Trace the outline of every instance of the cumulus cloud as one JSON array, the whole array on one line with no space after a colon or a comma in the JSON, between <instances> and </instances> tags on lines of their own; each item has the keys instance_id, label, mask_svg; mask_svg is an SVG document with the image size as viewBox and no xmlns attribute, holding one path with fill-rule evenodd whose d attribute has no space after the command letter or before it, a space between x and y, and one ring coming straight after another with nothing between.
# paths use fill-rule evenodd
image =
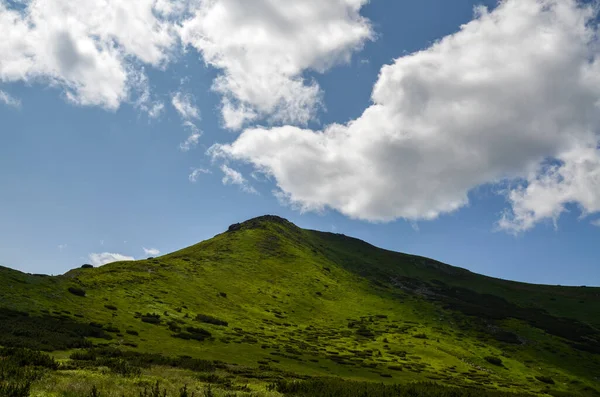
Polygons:
<instances>
[{"instance_id":1,"label":"cumulus cloud","mask_svg":"<svg viewBox=\"0 0 600 397\"><path fill-rule=\"evenodd\" d=\"M595 226L600 227L600 219L596 219L592 221L591 224Z\"/></svg>"},{"instance_id":2,"label":"cumulus cloud","mask_svg":"<svg viewBox=\"0 0 600 397\"><path fill-rule=\"evenodd\" d=\"M352 53L373 36L369 22L358 13L367 0L296 0L284 1L262 0L205 0L197 3L197 7L191 10L193 17L183 22L179 31L183 43L198 49L206 63L222 71L213 84L213 89L223 95L222 112L225 127L239 130L245 123L267 117L272 121L305 124L314 117L320 104L321 92L316 82L304 78L303 73L309 70L324 72L332 66L349 60Z\"/></svg>"},{"instance_id":3,"label":"cumulus cloud","mask_svg":"<svg viewBox=\"0 0 600 397\"><path fill-rule=\"evenodd\" d=\"M210 174L211 172L210 170L201 168L196 168L192 170L193 171L189 174L188 178L190 182L195 183L199 178L202 174Z\"/></svg>"},{"instance_id":4,"label":"cumulus cloud","mask_svg":"<svg viewBox=\"0 0 600 397\"><path fill-rule=\"evenodd\" d=\"M224 164L221 167L222 172L224 173L224 177L222 179L222 183L225 185L239 185L240 189L248 193L259 194L248 182L241 173L231 168Z\"/></svg>"},{"instance_id":5,"label":"cumulus cloud","mask_svg":"<svg viewBox=\"0 0 600 397\"><path fill-rule=\"evenodd\" d=\"M0 0L0 82L42 83L61 89L66 99L78 105L100 106L114 111L124 102L132 103L153 118L158 117L164 105L148 97L147 81L144 66L162 69L181 52L181 44L197 49L206 64L222 71L213 83L213 89L222 96L222 113L225 126L238 130L247 122L266 118L275 121L304 124L314 117L320 106L321 90L315 81L305 78L305 71L324 72L334 65L349 61L351 54L373 37L369 21L358 13L367 0L294 0L284 1L262 0L143 0L126 2L114 0L21 0L16 2ZM185 120L199 119L199 113L186 95L179 93L172 98L172 103Z\"/></svg>"},{"instance_id":6,"label":"cumulus cloud","mask_svg":"<svg viewBox=\"0 0 600 397\"><path fill-rule=\"evenodd\" d=\"M319 131L289 126L246 129L232 144L212 146L211 154L251 163L257 170L276 180L279 197L304 210L336 209L349 217L372 221L387 221L403 218L413 221L432 219L468 205L470 191L480 185L508 181L513 187L507 195L513 208L498 223L502 228L515 231L525 230L542 219L557 217L569 202L577 203L587 213L599 211L597 131L600 127L600 61L598 57L596 10L572 0L504 0L492 11L478 6L473 20L424 50L400 57L382 68L372 93L372 103L359 118L346 124L332 124Z\"/></svg>"},{"instance_id":7,"label":"cumulus cloud","mask_svg":"<svg viewBox=\"0 0 600 397\"><path fill-rule=\"evenodd\" d=\"M583 216L600 211L600 152L593 146L575 148L558 156L559 164L548 166L540 172L530 174L525 186L520 186L509 193L509 200L512 206L512 210L506 212L498 224L501 228L517 232L530 229L541 220L548 219L552 220L555 225L560 215L566 211L566 204L575 203L580 207Z\"/></svg>"},{"instance_id":8,"label":"cumulus cloud","mask_svg":"<svg viewBox=\"0 0 600 397\"><path fill-rule=\"evenodd\" d=\"M2 90L0 90L0 103L4 103L6 105L13 107L18 108L21 106L21 102L19 99L15 98L6 92Z\"/></svg>"},{"instance_id":9,"label":"cumulus cloud","mask_svg":"<svg viewBox=\"0 0 600 397\"><path fill-rule=\"evenodd\" d=\"M140 74L139 63L160 67L169 59L170 49L178 40L173 24L155 12L155 0L141 0L132 2L89 0L78 2L66 0L26 0L20 3L0 1L0 68L0 81L9 82L21 81L29 83L42 82L62 89L66 98L75 104L84 105L96 105L115 110L127 99Z\"/></svg>"},{"instance_id":10,"label":"cumulus cloud","mask_svg":"<svg viewBox=\"0 0 600 397\"><path fill-rule=\"evenodd\" d=\"M103 252L105 253L93 253L89 254L89 258L92 265L96 267L104 265L109 263L121 261L132 261L136 259L133 257L124 255L117 253Z\"/></svg>"},{"instance_id":11,"label":"cumulus cloud","mask_svg":"<svg viewBox=\"0 0 600 397\"><path fill-rule=\"evenodd\" d=\"M146 256L156 256L160 254L160 252L158 249L154 248L147 248L143 247L144 252Z\"/></svg>"}]
</instances>

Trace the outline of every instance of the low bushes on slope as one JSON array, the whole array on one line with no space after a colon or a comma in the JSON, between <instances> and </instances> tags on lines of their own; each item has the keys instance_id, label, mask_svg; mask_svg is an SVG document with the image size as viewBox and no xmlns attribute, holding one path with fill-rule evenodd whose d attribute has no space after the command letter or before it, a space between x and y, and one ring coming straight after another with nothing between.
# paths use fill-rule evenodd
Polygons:
<instances>
[{"instance_id":1,"label":"low bushes on slope","mask_svg":"<svg viewBox=\"0 0 600 397\"><path fill-rule=\"evenodd\" d=\"M0 330L1 344L6 347L20 347L45 351L64 350L74 348L90 347L91 343L84 338L91 337L109 339L113 338L103 330L90 324L79 323L65 315L60 317L48 315L38 316L31 316L27 313L4 308L0 308Z\"/></svg>"},{"instance_id":2,"label":"low bushes on slope","mask_svg":"<svg viewBox=\"0 0 600 397\"><path fill-rule=\"evenodd\" d=\"M199 314L198 314L195 319L197 321L215 325L219 326L223 326L227 327L228 326L228 322L209 315Z\"/></svg>"},{"instance_id":3,"label":"low bushes on slope","mask_svg":"<svg viewBox=\"0 0 600 397\"><path fill-rule=\"evenodd\" d=\"M212 361L185 356L173 357L169 357L153 353L143 353L107 347L101 348L93 348L72 353L70 359L77 361L84 361L91 362L95 364L103 361L107 359L115 359L122 360L133 366L144 368L148 368L152 366L169 366L177 368L188 369L193 371L210 372L214 371L217 367L218 363Z\"/></svg>"},{"instance_id":4,"label":"low bushes on slope","mask_svg":"<svg viewBox=\"0 0 600 397\"><path fill-rule=\"evenodd\" d=\"M0 396L5 397L28 397L30 393L31 383L41 377L44 370L50 369L54 370L58 368L58 365L54 359L46 354L25 349L9 348L0 348Z\"/></svg>"},{"instance_id":5,"label":"low bushes on slope","mask_svg":"<svg viewBox=\"0 0 600 397\"><path fill-rule=\"evenodd\" d=\"M280 392L286 396L303 397L353 397L357 396L380 397L483 397L533 397L529 393L511 393L479 389L461 389L443 386L433 383L418 383L403 385L388 385L377 383L351 381L334 378L319 378L300 381L291 381L281 380L268 386L270 390Z\"/></svg>"}]
</instances>

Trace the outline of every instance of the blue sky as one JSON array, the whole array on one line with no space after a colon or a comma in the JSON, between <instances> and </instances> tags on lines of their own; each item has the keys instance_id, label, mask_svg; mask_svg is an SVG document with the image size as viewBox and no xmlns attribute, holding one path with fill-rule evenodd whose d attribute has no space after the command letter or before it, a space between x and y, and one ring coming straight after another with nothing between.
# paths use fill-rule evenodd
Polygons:
<instances>
[{"instance_id":1,"label":"blue sky","mask_svg":"<svg viewBox=\"0 0 600 397\"><path fill-rule=\"evenodd\" d=\"M67 0L38 0L22 3L0 0L0 27L23 32L24 41L13 35L0 48L0 264L27 272L59 274L84 263L152 256L173 251L221 233L229 224L264 214L278 214L302 227L348 234L384 248L427 256L486 275L529 282L568 285L600 285L600 227L593 225L600 217L600 156L597 150L599 120L596 103L600 98L600 67L595 52L595 14L576 1L455 1L386 2L381 0L299 1L284 2L226 0L189 2L172 0L140 1L139 6L113 5L119 12L95 18L95 0L87 8L70 9ZM59 8L75 22L59 27L53 10ZM138 22L125 25L109 20L116 14Z\"/></svg>"}]
</instances>

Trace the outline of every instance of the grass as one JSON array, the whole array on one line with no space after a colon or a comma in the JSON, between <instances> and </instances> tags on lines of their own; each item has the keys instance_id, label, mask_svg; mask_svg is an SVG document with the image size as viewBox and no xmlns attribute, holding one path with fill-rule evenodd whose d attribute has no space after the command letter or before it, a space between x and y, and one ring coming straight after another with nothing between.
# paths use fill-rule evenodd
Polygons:
<instances>
[{"instance_id":1,"label":"grass","mask_svg":"<svg viewBox=\"0 0 600 397\"><path fill-rule=\"evenodd\" d=\"M432 383L469 390L474 387L491 391L521 393L570 393L583 396L597 395L598 381L594 378L600 371L600 316L600 288L532 285L490 278L425 258L386 251L347 236L301 229L278 217L258 217L209 240L162 257L139 261L114 263L98 268L78 268L56 277L26 274L0 267L0 345L48 351L69 369L52 370L44 378L32 381L32 391L49 389L49 394L81 395L96 384L101 395L139 394L141 383L149 387L159 379L173 396L186 384L200 396L207 383L197 376L205 371L170 365L156 355L175 360L181 356L227 364L217 370L219 379L230 379L237 388L248 381L253 392L271 396L291 392L277 380L307 381L340 377L368 388L371 383L382 384ZM154 356L157 361L146 367L136 362L123 365L123 357L111 357L100 366L69 358L76 348L87 354L92 345L97 349L110 349ZM214 393L246 393L241 390L229 390L218 383ZM140 368L140 373L123 376L118 371L128 372L127 365ZM77 377L78 390L67 385Z\"/></svg>"}]
</instances>

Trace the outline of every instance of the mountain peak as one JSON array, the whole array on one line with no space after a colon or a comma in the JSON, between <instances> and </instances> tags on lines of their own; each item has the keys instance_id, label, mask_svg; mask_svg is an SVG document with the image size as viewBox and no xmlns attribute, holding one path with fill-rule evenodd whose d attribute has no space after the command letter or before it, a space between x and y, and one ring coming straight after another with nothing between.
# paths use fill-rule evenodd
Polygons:
<instances>
[{"instance_id":1,"label":"mountain peak","mask_svg":"<svg viewBox=\"0 0 600 397\"><path fill-rule=\"evenodd\" d=\"M284 218L280 217L276 215L271 215L267 214L262 216L256 217L245 221L241 223L236 223L229 226L228 231L230 232L243 229L250 229L259 228L263 227L268 224L278 224L287 226L296 227L293 223Z\"/></svg>"}]
</instances>

